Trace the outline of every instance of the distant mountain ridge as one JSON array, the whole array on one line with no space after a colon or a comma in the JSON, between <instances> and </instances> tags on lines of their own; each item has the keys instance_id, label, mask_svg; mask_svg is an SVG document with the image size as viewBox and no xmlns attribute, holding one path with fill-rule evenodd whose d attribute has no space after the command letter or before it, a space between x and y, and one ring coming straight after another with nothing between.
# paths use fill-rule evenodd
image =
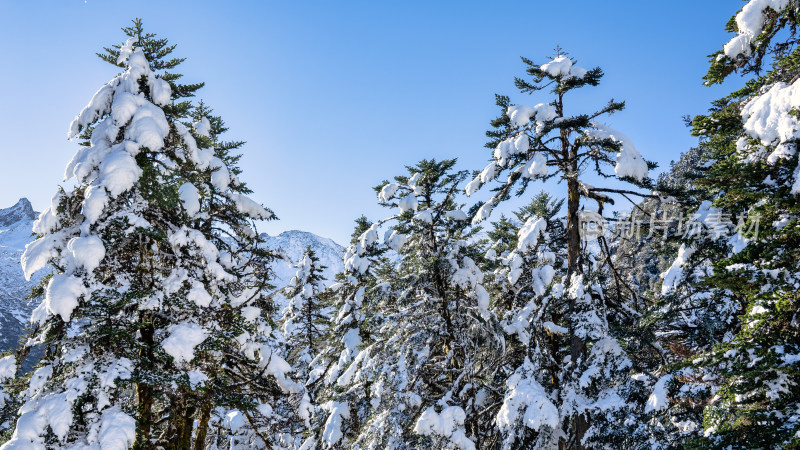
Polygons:
<instances>
[{"instance_id":1,"label":"distant mountain ridge","mask_svg":"<svg viewBox=\"0 0 800 450\"><path fill-rule=\"evenodd\" d=\"M276 236L271 236L263 232L261 236L266 242L266 247L280 251L292 261L297 262L301 257L309 245L320 260L320 264L327 267L322 274L330 281L334 275L343 270L343 254L345 249L331 239L322 237L309 232L293 230L283 232ZM277 278L289 282L296 272L292 266L284 262L273 267L276 273Z\"/></svg>"},{"instance_id":2,"label":"distant mountain ridge","mask_svg":"<svg viewBox=\"0 0 800 450\"><path fill-rule=\"evenodd\" d=\"M276 287L280 288L289 284L297 271L289 261L296 262L301 258L307 247L311 247L322 266L326 267L321 275L328 280L328 285L332 284L335 274L343 271L344 267L343 261L344 247L328 238L324 238L309 232L293 230L283 232L274 237L264 233L260 234L266 243L266 247L277 250L286 257L288 257L288 261L276 261L272 267L275 273L276 279L273 283ZM289 303L283 295L276 295L274 299L278 313Z\"/></svg>"},{"instance_id":3,"label":"distant mountain ridge","mask_svg":"<svg viewBox=\"0 0 800 450\"><path fill-rule=\"evenodd\" d=\"M24 220L35 220L39 214L34 211L31 204L27 198L21 198L16 204L8 208L0 209L0 226L8 226Z\"/></svg>"},{"instance_id":4,"label":"distant mountain ridge","mask_svg":"<svg viewBox=\"0 0 800 450\"><path fill-rule=\"evenodd\" d=\"M25 280L19 261L27 243L33 240L32 235L32 223L38 217L38 213L34 211L28 199L22 198L15 205L0 210L0 351L4 351L14 346L27 325L32 308L24 298L28 295L30 288L40 280L44 273L34 276L30 282Z\"/></svg>"},{"instance_id":5,"label":"distant mountain ridge","mask_svg":"<svg viewBox=\"0 0 800 450\"><path fill-rule=\"evenodd\" d=\"M44 270L34 275L30 281L25 280L19 261L26 245L33 240L32 225L38 216L27 198L21 198L15 205L0 210L0 353L15 346L27 326L30 313L35 306L24 300L30 290L48 272ZM311 246L323 265L327 266L323 275L330 280L343 269L342 259L344 248L332 240L305 231L289 230L274 236L262 234L268 248L278 250L292 262L299 260L306 248ZM273 266L276 277L272 282L278 288L287 286L296 271L288 261L276 261ZM285 299L280 296L276 299L279 311L284 305Z\"/></svg>"}]
</instances>

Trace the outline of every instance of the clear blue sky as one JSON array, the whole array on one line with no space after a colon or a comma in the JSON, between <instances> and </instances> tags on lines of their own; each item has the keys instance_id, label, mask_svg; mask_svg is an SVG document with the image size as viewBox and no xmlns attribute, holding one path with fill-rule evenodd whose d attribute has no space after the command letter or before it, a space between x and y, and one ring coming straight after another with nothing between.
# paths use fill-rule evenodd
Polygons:
<instances>
[{"instance_id":1,"label":"clear blue sky","mask_svg":"<svg viewBox=\"0 0 800 450\"><path fill-rule=\"evenodd\" d=\"M27 196L38 211L48 204L77 145L66 140L67 125L100 87L117 73L94 55L102 46L123 42L120 27L141 16L146 28L179 44L175 54L189 59L180 67L186 81L206 81L200 96L227 120L230 138L246 140L242 167L255 199L272 208L282 220L260 226L271 235L290 228L306 230L346 243L354 219L363 213L374 219L383 217L371 187L424 157L459 158L461 169L482 169L490 154L483 146L489 121L497 115L493 93L509 94L519 103L541 102L515 93L513 77L524 73L520 55L544 62L558 44L585 67L601 66L607 74L602 85L577 99L575 112L588 111L612 98L627 101L627 109L606 122L630 136L644 157L658 162L662 169L695 143L681 117L705 112L710 102L736 86L702 87L708 56L729 39L722 26L744 3L734 0L652 2L648 1L406 2L300 2L116 1L100 0L18 1L0 0L0 136L0 208Z\"/></svg>"}]
</instances>

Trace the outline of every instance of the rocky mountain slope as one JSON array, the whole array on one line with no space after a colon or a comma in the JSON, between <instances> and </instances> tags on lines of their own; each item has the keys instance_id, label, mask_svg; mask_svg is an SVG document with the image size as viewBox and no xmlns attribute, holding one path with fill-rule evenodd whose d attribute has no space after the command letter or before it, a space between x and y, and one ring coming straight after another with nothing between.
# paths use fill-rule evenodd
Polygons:
<instances>
[{"instance_id":1,"label":"rocky mountain slope","mask_svg":"<svg viewBox=\"0 0 800 450\"><path fill-rule=\"evenodd\" d=\"M623 278L643 292L656 292L661 282L660 274L670 267L679 246L673 241L663 239L665 232L671 237L675 236L677 231L674 227L685 212L683 208L677 204L648 199L638 203L632 211L635 215L635 226L629 222L625 224L628 228L613 235L609 243L615 258L615 264L620 271ZM701 176L699 171L701 150L696 147L682 154L679 160L667 171L659 175L657 182L658 190L668 192L678 190L690 191L694 188L691 181ZM654 221L654 228L651 235L649 227L651 214Z\"/></svg>"},{"instance_id":2,"label":"rocky mountain slope","mask_svg":"<svg viewBox=\"0 0 800 450\"><path fill-rule=\"evenodd\" d=\"M28 318L32 309L24 299L34 284L39 281L44 274L40 274L29 282L25 280L19 261L26 244L32 240L31 232L32 224L38 215L32 208L30 202L25 197L9 208L0 209L0 353L15 345L28 322Z\"/></svg>"}]
</instances>

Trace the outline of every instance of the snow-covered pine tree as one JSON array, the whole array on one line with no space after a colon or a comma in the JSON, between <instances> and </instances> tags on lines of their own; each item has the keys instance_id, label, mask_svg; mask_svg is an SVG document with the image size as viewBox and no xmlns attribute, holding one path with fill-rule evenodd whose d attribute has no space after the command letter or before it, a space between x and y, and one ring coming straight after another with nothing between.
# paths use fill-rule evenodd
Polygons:
<instances>
[{"instance_id":1,"label":"snow-covered pine tree","mask_svg":"<svg viewBox=\"0 0 800 450\"><path fill-rule=\"evenodd\" d=\"M327 359L323 357L329 335L329 326L331 319L331 308L325 295L326 287L322 272L326 267L321 265L318 257L309 245L295 266L297 270L289 285L282 290L289 302L282 312L279 321L282 342L286 348L285 358L291 362L293 377L305 386L309 401L316 402L316 393L319 389L319 378L324 370ZM314 409L308 408L309 419L306 423L290 422L282 432L281 444L286 448L310 447L316 440L312 433L320 418L320 414L314 414ZM313 420L315 426L309 426Z\"/></svg>"},{"instance_id":2,"label":"snow-covered pine tree","mask_svg":"<svg viewBox=\"0 0 800 450\"><path fill-rule=\"evenodd\" d=\"M307 389L319 408L314 418L314 424L318 431L315 442L319 448L346 448L345 443L350 442L358 430L357 417L350 415L350 406L362 394L351 390L345 391L336 382L339 377L352 363L364 341L369 340L370 332L369 320L372 303L370 295L378 284L378 272L389 263L386 258L387 248L376 241L362 243L362 236L374 226L365 216L357 218L347 252L344 256L344 271L335 276L336 280L326 293L325 300L332 308L332 316L329 322L329 329L324 344L320 350L314 371L310 374ZM354 251L360 244L360 254Z\"/></svg>"},{"instance_id":3,"label":"snow-covered pine tree","mask_svg":"<svg viewBox=\"0 0 800 450\"><path fill-rule=\"evenodd\" d=\"M529 356L507 381L505 401L496 419L505 436L504 445L509 448L531 441L544 448L560 445L570 448L613 448L626 444L640 425L630 418L640 407L637 396L643 387L631 380L632 361L618 340L637 316L627 305L637 294L619 278L604 235L600 232L594 246L586 246L581 236L581 222L603 222L604 207L613 203L615 194L647 196L652 185L646 174L654 165L644 160L627 137L597 121L599 117L622 110L625 104L612 101L599 110L589 114L568 115L564 99L577 88L597 85L603 74L600 68L585 70L558 50L556 57L542 66L523 58L532 81L516 78L516 86L524 93L535 93L549 88L553 95L551 101L533 106L511 105L509 97L496 97L503 114L491 124L496 128L486 134L492 139L487 145L493 152L493 159L466 188L469 196L507 171L507 177L494 190L494 195L473 213L473 224L485 220L496 205L510 197L514 187L521 196L531 181L555 178L565 186L566 208L564 236L556 238L566 241L565 266L553 266L553 254L545 251L534 260L525 260L522 254L529 249L534 252L547 234L546 219L530 217L520 231L516 254L508 261L521 271L535 271L534 276L514 280L535 284L514 289L541 291L538 306L548 302L540 317L551 324L535 323L537 327L548 326L551 334L546 352L537 341L531 347ZM618 188L619 184L595 187L587 183L588 171L598 179L615 178L649 190L643 194L635 189ZM584 200L594 201L597 210L591 210ZM546 361L547 367L537 366L536 361ZM530 329L527 334L538 333L540 329ZM546 386L537 381L537 377L546 380ZM554 371L545 376L542 369Z\"/></svg>"},{"instance_id":4,"label":"snow-covered pine tree","mask_svg":"<svg viewBox=\"0 0 800 450\"><path fill-rule=\"evenodd\" d=\"M271 219L274 214L246 196L250 192L238 178L233 151L241 144L219 141L225 125L205 108L186 100L203 84L181 85L173 70L183 59L167 59L175 47L145 31L138 20L123 30L129 38L124 45L108 48L101 57L124 70L99 90L72 123L68 137L86 140L66 168L65 179L75 178L75 188L61 189L33 226L38 239L28 245L21 261L26 277L50 264L55 272L33 293L42 299L32 316L34 329L26 346L43 345L44 356L19 397L22 403L12 436L1 449L64 448L110 449L141 448L202 448L207 445L237 448L264 446L273 439L270 431L293 419L299 403L301 416L308 408L301 385L287 378L290 367L280 356L268 322L272 307L268 300L271 254L259 248L253 221Z\"/></svg>"},{"instance_id":5,"label":"snow-covered pine tree","mask_svg":"<svg viewBox=\"0 0 800 450\"><path fill-rule=\"evenodd\" d=\"M652 399L665 419L684 432L698 448L786 448L800 445L800 341L797 312L800 307L800 225L800 174L797 151L800 126L797 116L800 92L797 30L799 6L795 1L749 1L728 23L727 29L737 34L712 57L706 84L720 83L731 73L754 74L741 89L713 103L709 113L693 118L693 134L700 136L704 173L695 183L706 191L691 220L702 226L700 236L687 235L673 264L663 275L663 291L674 310L681 311L684 321L684 362L665 375L660 396Z\"/></svg>"},{"instance_id":6,"label":"snow-covered pine tree","mask_svg":"<svg viewBox=\"0 0 800 450\"><path fill-rule=\"evenodd\" d=\"M485 283L494 301L494 306L507 337L505 354L500 362L503 369L498 374L503 383L512 378L512 383L519 392L512 402L504 402L504 387L496 386L497 394L492 396L491 403L497 405L492 411L497 417L496 438L503 448L514 448L528 442L536 448L546 448L549 441L557 444L560 434L557 430L558 412L552 402L548 403L536 398L547 386L551 391L558 382L553 376L559 369L552 367L557 355L550 354L553 339L568 330L554 324L567 313L565 306L555 307L550 303L558 296L558 287L554 288L555 295L551 295L550 286L557 269L565 267L566 255L564 224L557 216L562 208L563 200L553 200L549 194L542 192L534 197L529 204L514 213L515 219L508 219L504 216L492 224L493 229L488 232L490 247L486 254L487 272L493 272L494 277ZM536 419L543 427L518 427L514 420L515 413L526 404L538 403Z\"/></svg>"},{"instance_id":7,"label":"snow-covered pine tree","mask_svg":"<svg viewBox=\"0 0 800 450\"><path fill-rule=\"evenodd\" d=\"M391 259L389 269L377 268L378 284L369 290L369 333L358 347L358 354L334 381L347 395L347 402L331 409L323 436L343 437L337 427L343 423L350 425L344 446L363 448L453 448L470 449L488 444L481 441L486 429L493 427L491 418L486 412L495 359L502 353L503 336L489 307L489 296L481 284L483 276L476 262L482 259L482 247L475 245L467 216L458 206L458 186L467 173L452 171L456 160L424 160L408 168L409 175L396 177L376 188L381 206L400 209L396 215L370 226L348 250L346 258L357 261L374 245L392 249L398 255ZM381 244L378 235L379 227L390 224Z\"/></svg>"},{"instance_id":8,"label":"snow-covered pine tree","mask_svg":"<svg viewBox=\"0 0 800 450\"><path fill-rule=\"evenodd\" d=\"M296 265L297 271L286 290L286 296L290 302L282 313L281 326L288 350L287 359L293 361L293 370L295 374L295 378L305 383L313 380L309 380L309 374L313 372L318 373L314 368L320 348L323 344L322 340L326 337L330 313L320 296L325 289L325 280L322 273L326 267L321 265L319 259L309 245L300 260Z\"/></svg>"},{"instance_id":9,"label":"snow-covered pine tree","mask_svg":"<svg viewBox=\"0 0 800 450\"><path fill-rule=\"evenodd\" d=\"M17 357L9 351L0 356L0 442L4 442L9 439L12 431L12 421L15 416L16 409L20 406L9 393L12 391L9 381L17 375Z\"/></svg>"}]
</instances>

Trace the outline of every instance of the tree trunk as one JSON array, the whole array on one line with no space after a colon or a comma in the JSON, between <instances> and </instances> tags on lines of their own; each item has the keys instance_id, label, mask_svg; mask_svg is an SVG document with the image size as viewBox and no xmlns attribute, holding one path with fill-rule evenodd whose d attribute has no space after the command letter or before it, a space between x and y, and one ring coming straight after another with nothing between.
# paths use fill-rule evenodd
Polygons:
<instances>
[{"instance_id":1,"label":"tree trunk","mask_svg":"<svg viewBox=\"0 0 800 450\"><path fill-rule=\"evenodd\" d=\"M211 403L207 398L202 404L198 421L197 431L195 439L194 450L204 450L207 433L208 424L210 419ZM210 393L206 394L210 396Z\"/></svg>"},{"instance_id":2,"label":"tree trunk","mask_svg":"<svg viewBox=\"0 0 800 450\"><path fill-rule=\"evenodd\" d=\"M182 418L182 425L181 436L178 449L182 450L192 450L192 439L194 432L194 417L196 409L193 405L188 407L184 408Z\"/></svg>"},{"instance_id":3,"label":"tree trunk","mask_svg":"<svg viewBox=\"0 0 800 450\"><path fill-rule=\"evenodd\" d=\"M578 210L579 206L579 200L578 183L577 178L570 178L568 182L568 203L567 226L568 254L568 279L574 275L581 273L581 269L579 265L580 247L581 242L580 233L580 226ZM571 339L570 346L572 362L577 363L578 359L582 356L585 349L585 343L571 332ZM570 313L574 312L576 299L570 299Z\"/></svg>"},{"instance_id":4,"label":"tree trunk","mask_svg":"<svg viewBox=\"0 0 800 450\"><path fill-rule=\"evenodd\" d=\"M144 450L152 448L151 438L152 424L153 391L151 386L145 382L139 381L136 385L138 402L137 409L136 440L133 447L134 450ZM143 346L139 354L144 370L148 370L152 367L151 363L152 359L154 342L153 337L154 332L152 323L148 323L140 331L141 336L140 340ZM150 318L143 314L139 317L142 322L149 322Z\"/></svg>"},{"instance_id":5,"label":"tree trunk","mask_svg":"<svg viewBox=\"0 0 800 450\"><path fill-rule=\"evenodd\" d=\"M580 198L578 177L577 154L575 147L569 146L569 161L570 171L568 175L567 230L568 256L568 278L571 282L572 276L582 272L579 262L581 248L580 225L579 214ZM586 348L585 342L579 337L574 334L574 327L570 327L570 352L572 365L577 370L578 362L584 355ZM588 420L582 415L578 415L572 423L573 435L575 439L574 448L579 449L584 448L580 443L589 427ZM570 299L569 311L570 316L574 315L576 299ZM567 139L565 145L569 145Z\"/></svg>"},{"instance_id":6,"label":"tree trunk","mask_svg":"<svg viewBox=\"0 0 800 450\"><path fill-rule=\"evenodd\" d=\"M191 450L192 444L194 407L190 406L188 400L188 394L185 389L180 389L177 394L171 397L169 409L169 433L167 437L168 444L165 448L172 450Z\"/></svg>"},{"instance_id":7,"label":"tree trunk","mask_svg":"<svg viewBox=\"0 0 800 450\"><path fill-rule=\"evenodd\" d=\"M151 387L145 383L139 382L137 386L138 405L137 410L138 416L136 430L136 440L133 447L134 450L145 450L151 448L152 409L153 401Z\"/></svg>"}]
</instances>

